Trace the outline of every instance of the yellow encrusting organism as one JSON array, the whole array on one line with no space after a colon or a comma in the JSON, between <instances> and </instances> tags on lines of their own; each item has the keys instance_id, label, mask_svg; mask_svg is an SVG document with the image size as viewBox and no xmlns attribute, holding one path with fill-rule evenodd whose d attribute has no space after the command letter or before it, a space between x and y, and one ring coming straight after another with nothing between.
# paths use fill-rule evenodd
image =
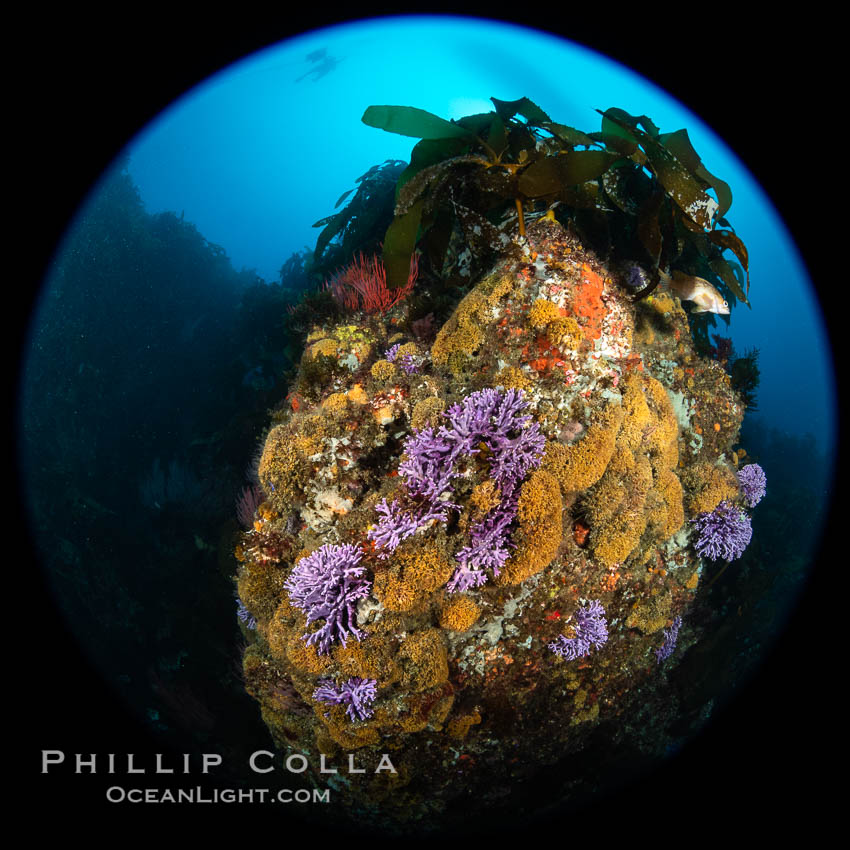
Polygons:
<instances>
[{"instance_id":1,"label":"yellow encrusting organism","mask_svg":"<svg viewBox=\"0 0 850 850\"><path fill-rule=\"evenodd\" d=\"M618 434L624 418L624 413L620 405L610 404L604 410L597 421L590 426L582 439L570 445L553 442L547 442L542 468L551 473L557 479L563 493L574 493L587 489L599 480L613 455Z\"/></svg>"},{"instance_id":2,"label":"yellow encrusting organism","mask_svg":"<svg viewBox=\"0 0 850 850\"><path fill-rule=\"evenodd\" d=\"M681 482L671 467L659 472L655 487L656 491L661 495L664 507L664 525L660 524L659 539L664 540L668 539L681 528L685 521L683 502L683 491Z\"/></svg>"},{"instance_id":3,"label":"yellow encrusting organism","mask_svg":"<svg viewBox=\"0 0 850 850\"><path fill-rule=\"evenodd\" d=\"M393 660L389 645L382 641L360 641L352 640L347 642L347 646L335 645L332 652L333 661L338 665L342 675L380 680L383 684L390 684L398 678L399 672Z\"/></svg>"},{"instance_id":4,"label":"yellow encrusting organism","mask_svg":"<svg viewBox=\"0 0 850 850\"><path fill-rule=\"evenodd\" d=\"M411 427L414 429L420 429L427 426L436 427L441 423L442 419L440 415L445 408L445 402L436 397L428 397L416 403L413 409L411 417Z\"/></svg>"},{"instance_id":5,"label":"yellow encrusting organism","mask_svg":"<svg viewBox=\"0 0 850 850\"><path fill-rule=\"evenodd\" d=\"M582 509L591 527L600 527L610 520L619 509L627 496L627 486L635 466L634 454L624 445L616 448L611 460L599 481L583 496Z\"/></svg>"},{"instance_id":6,"label":"yellow encrusting organism","mask_svg":"<svg viewBox=\"0 0 850 850\"><path fill-rule=\"evenodd\" d=\"M294 633L289 633L285 646L287 660L296 668L304 672L314 674L320 674L328 672L331 668L331 658L327 655L319 655L315 645L308 645L302 636L306 630L306 621L301 617L298 621L299 625L303 624L304 628Z\"/></svg>"},{"instance_id":7,"label":"yellow encrusting organism","mask_svg":"<svg viewBox=\"0 0 850 850\"><path fill-rule=\"evenodd\" d=\"M278 425L268 435L258 467L258 475L266 496L276 510L288 511L293 503L299 500L301 489L306 482L309 472L304 455L293 443L289 428L284 425Z\"/></svg>"},{"instance_id":8,"label":"yellow encrusting organism","mask_svg":"<svg viewBox=\"0 0 850 850\"><path fill-rule=\"evenodd\" d=\"M544 299L537 299L533 303L529 312L529 322L533 328L541 328L560 318L560 313L558 307L551 301Z\"/></svg>"},{"instance_id":9,"label":"yellow encrusting organism","mask_svg":"<svg viewBox=\"0 0 850 850\"><path fill-rule=\"evenodd\" d=\"M417 600L417 589L412 582L405 582L402 577L401 571L393 569L387 569L376 574L373 586L373 591L378 600L389 610L399 612L411 610Z\"/></svg>"},{"instance_id":10,"label":"yellow encrusting organism","mask_svg":"<svg viewBox=\"0 0 850 850\"><path fill-rule=\"evenodd\" d=\"M581 327L573 317L558 317L547 326L546 332L550 340L563 348L573 350L578 349L583 339L583 335Z\"/></svg>"},{"instance_id":11,"label":"yellow encrusting organism","mask_svg":"<svg viewBox=\"0 0 850 850\"><path fill-rule=\"evenodd\" d=\"M409 548L397 550L393 559L402 568L409 580L417 589L425 591L435 591L444 585L448 580L454 568L453 564L435 547L413 546Z\"/></svg>"},{"instance_id":12,"label":"yellow encrusting organism","mask_svg":"<svg viewBox=\"0 0 850 850\"><path fill-rule=\"evenodd\" d=\"M284 591L282 574L277 565L271 562L259 563L247 562L241 570L237 583L238 594L243 603L258 621L267 621L271 618Z\"/></svg>"},{"instance_id":13,"label":"yellow encrusting organism","mask_svg":"<svg viewBox=\"0 0 850 850\"><path fill-rule=\"evenodd\" d=\"M313 344L309 350L311 358L314 359L321 355L332 358L336 358L338 353L338 345L336 341L332 339L324 339Z\"/></svg>"},{"instance_id":14,"label":"yellow encrusting organism","mask_svg":"<svg viewBox=\"0 0 850 850\"><path fill-rule=\"evenodd\" d=\"M688 487L690 494L686 501L688 513L692 517L704 512L712 512L722 500L734 500L738 494L738 485L734 474L729 468L706 462L696 464L683 473L683 482Z\"/></svg>"},{"instance_id":15,"label":"yellow encrusting organism","mask_svg":"<svg viewBox=\"0 0 850 850\"><path fill-rule=\"evenodd\" d=\"M582 496L582 507L591 529L591 551L604 566L611 568L634 556L638 557L651 546L672 536L684 522L681 485L675 471L678 458L678 427L673 409L665 390L657 380L643 373L633 372L626 375L622 383L622 424L616 439L616 448L601 478Z\"/></svg>"},{"instance_id":16,"label":"yellow encrusting organism","mask_svg":"<svg viewBox=\"0 0 850 850\"><path fill-rule=\"evenodd\" d=\"M651 596L648 601L635 604L626 620L627 627L637 629L646 634L658 632L667 625L672 603L672 597L669 591Z\"/></svg>"},{"instance_id":17,"label":"yellow encrusting organism","mask_svg":"<svg viewBox=\"0 0 850 850\"><path fill-rule=\"evenodd\" d=\"M519 531L515 537L518 541L517 549L504 565L495 581L499 585L516 584L545 569L554 560L562 539L562 521L563 505L558 483L554 476L543 470L536 470L521 487L518 504Z\"/></svg>"},{"instance_id":18,"label":"yellow encrusting organism","mask_svg":"<svg viewBox=\"0 0 850 850\"><path fill-rule=\"evenodd\" d=\"M401 645L397 658L402 672L400 682L402 686L416 692L428 690L448 681L448 669L447 654L443 634L440 629L427 629L408 636Z\"/></svg>"},{"instance_id":19,"label":"yellow encrusting organism","mask_svg":"<svg viewBox=\"0 0 850 850\"><path fill-rule=\"evenodd\" d=\"M526 390L532 385L532 381L520 368L514 367L505 367L496 376L495 385L503 387L506 389L519 389Z\"/></svg>"},{"instance_id":20,"label":"yellow encrusting organism","mask_svg":"<svg viewBox=\"0 0 850 850\"><path fill-rule=\"evenodd\" d=\"M425 604L427 595L441 587L447 582L453 571L454 567L439 550L433 547L423 547L408 545L399 548L387 562L386 568L376 573L373 590L376 596L388 610L399 612L407 611Z\"/></svg>"},{"instance_id":21,"label":"yellow encrusting organism","mask_svg":"<svg viewBox=\"0 0 850 850\"><path fill-rule=\"evenodd\" d=\"M462 632L467 631L476 621L480 614L480 608L470 596L458 595L449 597L441 609L439 617L439 624L441 628Z\"/></svg>"},{"instance_id":22,"label":"yellow encrusting organism","mask_svg":"<svg viewBox=\"0 0 850 850\"><path fill-rule=\"evenodd\" d=\"M644 511L647 495L652 485L652 470L648 459L642 455L636 455L631 470L626 474L625 496L614 516L607 522L591 530L591 547L594 555L604 566L609 567L623 562L638 545L646 526L647 518Z\"/></svg>"},{"instance_id":23,"label":"yellow encrusting organism","mask_svg":"<svg viewBox=\"0 0 850 850\"><path fill-rule=\"evenodd\" d=\"M348 409L349 401L347 393L333 393L325 399L322 405L322 409L328 414L336 419L344 417Z\"/></svg>"},{"instance_id":24,"label":"yellow encrusting organism","mask_svg":"<svg viewBox=\"0 0 850 850\"><path fill-rule=\"evenodd\" d=\"M400 359L408 355L415 356L419 354L418 346L412 342L401 344L396 354L396 359Z\"/></svg>"},{"instance_id":25,"label":"yellow encrusting organism","mask_svg":"<svg viewBox=\"0 0 850 850\"><path fill-rule=\"evenodd\" d=\"M472 726L480 724L482 718L478 710L472 711L474 712L461 714L453 718L448 724L447 731L450 737L459 740L463 740L467 735Z\"/></svg>"},{"instance_id":26,"label":"yellow encrusting organism","mask_svg":"<svg viewBox=\"0 0 850 850\"><path fill-rule=\"evenodd\" d=\"M398 371L394 363L382 359L375 362L372 366L370 372L372 377L377 381L382 383L394 379Z\"/></svg>"},{"instance_id":27,"label":"yellow encrusting organism","mask_svg":"<svg viewBox=\"0 0 850 850\"><path fill-rule=\"evenodd\" d=\"M501 493L495 482L491 478L476 486L473 490L470 496L470 504L478 515L483 516L498 506L501 501Z\"/></svg>"},{"instance_id":28,"label":"yellow encrusting organism","mask_svg":"<svg viewBox=\"0 0 850 850\"><path fill-rule=\"evenodd\" d=\"M481 328L487 322L489 310L510 290L513 284L512 276L507 275L495 275L484 280L465 296L458 306L453 315L438 333L431 349L431 355L435 364L442 366L451 365L450 360L453 354L454 370L462 367L466 359L476 351L484 339Z\"/></svg>"}]
</instances>

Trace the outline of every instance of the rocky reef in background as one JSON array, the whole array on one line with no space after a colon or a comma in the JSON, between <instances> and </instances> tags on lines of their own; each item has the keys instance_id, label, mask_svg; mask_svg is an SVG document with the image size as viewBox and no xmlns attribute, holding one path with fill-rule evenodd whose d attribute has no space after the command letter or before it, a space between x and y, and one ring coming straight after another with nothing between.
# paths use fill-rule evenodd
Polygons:
<instances>
[{"instance_id":1,"label":"rocky reef in background","mask_svg":"<svg viewBox=\"0 0 850 850\"><path fill-rule=\"evenodd\" d=\"M267 436L257 470L263 493L250 528L236 546L238 595L244 608L244 678L279 749L304 754L317 787L330 787L335 811L362 826L402 831L440 828L504 806L525 811L594 792L606 779L598 753L628 752L648 761L661 757L683 730L666 682L680 652L699 639L701 626L688 618L706 568L697 551L698 518L749 504L736 474L743 452L735 450L745 406L718 361L698 355L678 296L659 290L639 302L631 298L627 268L605 264L549 215L529 224L526 235L510 242L435 335L407 333L404 303L387 312L312 328L295 383ZM504 459L489 440L470 436L443 470L420 436L462 431L461 413L487 390L495 407L487 428L503 427ZM411 457L419 451L446 474L445 486L429 493L415 477ZM521 790L569 755L574 765L524 803ZM321 764L346 764L350 752L367 773L327 775ZM483 539L503 557L470 561L470 554ZM511 462L509 447L527 456L513 476L497 471ZM324 607L316 604L316 574L324 571ZM388 753L396 772L374 770Z\"/></svg>"}]
</instances>

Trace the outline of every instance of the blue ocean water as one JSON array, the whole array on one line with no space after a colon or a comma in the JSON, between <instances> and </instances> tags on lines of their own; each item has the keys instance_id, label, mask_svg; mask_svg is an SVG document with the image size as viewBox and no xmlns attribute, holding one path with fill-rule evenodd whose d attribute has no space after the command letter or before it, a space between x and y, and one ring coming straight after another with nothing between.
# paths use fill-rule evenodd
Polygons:
<instances>
[{"instance_id":1,"label":"blue ocean water","mask_svg":"<svg viewBox=\"0 0 850 850\"><path fill-rule=\"evenodd\" d=\"M773 426L797 433L811 432L827 452L835 441L834 378L824 323L802 258L770 199L734 153L701 119L659 88L615 61L566 40L514 25L458 18L411 17L355 23L303 35L261 52L219 73L167 110L129 146L129 168L148 211L182 211L208 239L224 247L236 268L251 267L267 280L276 280L281 263L294 251L316 244L311 224L329 214L341 193L378 161L408 158L415 140L387 134L361 124L362 112L371 104L413 105L449 119L492 109L491 96L508 101L528 96L561 123L588 131L599 129L597 110L617 106L635 115L647 114L664 133L685 127L708 169L734 187L729 220L748 247L751 263L753 309L736 309L729 330L736 350L760 349L760 415ZM806 396L791 406L786 398L788 385L800 387ZM386 44L405 44L405 50L393 52L391 72L385 58ZM323 50L327 59L312 62L306 57ZM789 350L788 339L803 341Z\"/></svg>"},{"instance_id":2,"label":"blue ocean water","mask_svg":"<svg viewBox=\"0 0 850 850\"><path fill-rule=\"evenodd\" d=\"M414 105L450 119L491 108L490 95L507 101L527 95L560 122L583 129L599 129L598 109L614 106L651 117L664 132L686 127L709 170L732 185L735 197L728 218L750 249L752 311L739 305L716 332L731 336L738 352L759 348L758 410L746 418L747 445L769 470L775 499L753 518L761 556L783 579L758 600L761 632L746 645L775 637L809 571L826 503L827 472L835 455L835 386L824 322L799 252L767 196L731 150L696 115L639 76L594 52L532 30L483 21L409 18L365 22L301 36L230 67L174 104L129 144L113 177L95 188L50 269L31 328L22 388L23 476L33 526L54 591L80 645L129 703L167 732L187 728L222 740L221 709L234 687L219 667L236 640L220 623L235 624L229 566L218 563L219 539L272 406L280 400L280 374L297 359L298 350L284 351L264 321L280 304L263 300L262 280L273 284L292 253L315 244L314 222L332 213L338 197L377 162L408 158L415 141L363 126L362 110L374 103ZM251 729L244 705L228 717L234 728ZM778 544L774 529L794 527ZM406 45L388 57L387 44Z\"/></svg>"}]
</instances>

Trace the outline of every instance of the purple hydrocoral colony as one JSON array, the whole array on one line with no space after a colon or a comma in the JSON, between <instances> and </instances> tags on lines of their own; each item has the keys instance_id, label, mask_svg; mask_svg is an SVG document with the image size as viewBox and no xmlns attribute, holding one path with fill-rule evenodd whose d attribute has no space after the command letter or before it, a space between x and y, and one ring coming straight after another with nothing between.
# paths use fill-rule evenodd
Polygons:
<instances>
[{"instance_id":1,"label":"purple hydrocoral colony","mask_svg":"<svg viewBox=\"0 0 850 850\"><path fill-rule=\"evenodd\" d=\"M244 603L236 592L235 596L237 603L237 616L240 621L244 623L249 630L255 630L257 627L257 621L248 610Z\"/></svg>"},{"instance_id":2,"label":"purple hydrocoral colony","mask_svg":"<svg viewBox=\"0 0 850 850\"><path fill-rule=\"evenodd\" d=\"M398 502L388 503L385 498L375 506L375 510L381 517L379 524L367 532L367 538L373 541L379 550L378 557L384 560L405 539L432 520L443 522L448 521L447 505L438 502L436 507L427 506L423 509L412 512L406 512L400 507Z\"/></svg>"},{"instance_id":3,"label":"purple hydrocoral colony","mask_svg":"<svg viewBox=\"0 0 850 850\"><path fill-rule=\"evenodd\" d=\"M513 545L508 539L508 529L517 512L517 499L515 494L488 513L485 518L471 529L472 544L460 550L456 556L459 564L447 586L449 592L463 591L471 587L477 587L486 582L487 576L483 569L491 568L496 577L509 556L508 547Z\"/></svg>"},{"instance_id":4,"label":"purple hydrocoral colony","mask_svg":"<svg viewBox=\"0 0 850 850\"><path fill-rule=\"evenodd\" d=\"M399 362L402 369L406 374L410 375L418 373L419 365L416 358L411 354L405 354L400 358Z\"/></svg>"},{"instance_id":5,"label":"purple hydrocoral colony","mask_svg":"<svg viewBox=\"0 0 850 850\"><path fill-rule=\"evenodd\" d=\"M492 479L499 489L502 502L471 529L471 545L458 552L459 565L448 585L449 592L460 591L484 583L488 577L481 570L490 567L497 576L507 557L509 527L516 514L518 486L530 469L539 466L545 442L538 425L520 413L528 405L521 390L504 390L488 388L473 393L450 407L443 415L449 422L436 430L429 427L415 431L405 442L404 457L397 470L404 480L408 495L419 503L412 511L405 511L397 503L389 504L384 499L376 508L382 519L366 535L381 550L379 557L387 557L401 541L432 520L447 522L449 509L460 511L460 506L451 502L452 481L461 474L455 471L455 465L461 457L478 453L483 442L488 452Z\"/></svg>"},{"instance_id":6,"label":"purple hydrocoral colony","mask_svg":"<svg viewBox=\"0 0 850 850\"><path fill-rule=\"evenodd\" d=\"M758 504L764 496L766 492L766 476L762 467L758 464L753 463L744 466L737 472L737 476L741 492L744 498L746 505L751 508Z\"/></svg>"},{"instance_id":7,"label":"purple hydrocoral colony","mask_svg":"<svg viewBox=\"0 0 850 850\"><path fill-rule=\"evenodd\" d=\"M384 352L384 358L390 363L394 362L396 358L401 345L400 343L396 343Z\"/></svg>"},{"instance_id":8,"label":"purple hydrocoral colony","mask_svg":"<svg viewBox=\"0 0 850 850\"><path fill-rule=\"evenodd\" d=\"M682 624L682 620L681 616L676 616L673 621L671 628L663 630L664 638L664 642L661 647L655 650L657 662L660 663L668 658L673 652L677 643L679 630Z\"/></svg>"},{"instance_id":9,"label":"purple hydrocoral colony","mask_svg":"<svg viewBox=\"0 0 850 850\"><path fill-rule=\"evenodd\" d=\"M373 679L366 679L354 677L337 686L329 679L321 680L313 695L314 700L330 704L346 704L349 717L352 721L357 720L364 720L372 716L371 704L376 696L377 681Z\"/></svg>"},{"instance_id":10,"label":"purple hydrocoral colony","mask_svg":"<svg viewBox=\"0 0 850 850\"><path fill-rule=\"evenodd\" d=\"M366 568L358 565L363 553L358 546L350 544L337 545L326 544L298 562L284 585L287 590L292 604L306 612L308 625L320 619L325 619L325 625L317 631L303 635L308 645L317 643L319 654L328 654L332 643L338 640L345 646L349 633L360 640L364 634L355 625L356 601L370 594L371 582L363 576Z\"/></svg>"},{"instance_id":11,"label":"purple hydrocoral colony","mask_svg":"<svg viewBox=\"0 0 850 850\"><path fill-rule=\"evenodd\" d=\"M752 538L751 520L746 512L725 501L721 501L711 513L703 513L691 520L697 531L698 536L694 547L699 555L714 560L724 559L728 562L740 557Z\"/></svg>"},{"instance_id":12,"label":"purple hydrocoral colony","mask_svg":"<svg viewBox=\"0 0 850 850\"><path fill-rule=\"evenodd\" d=\"M482 585L488 579L483 570L489 567L497 577L508 556L509 528L517 513L519 485L529 471L540 464L545 441L536 422L526 427L532 417L519 415L527 406L521 390L501 391L490 389L473 393L460 405L454 405L447 414L454 425L472 434L472 443L483 441L490 452L491 478L500 489L501 503L470 529L471 545L459 551L456 557L459 564L447 586L448 592L457 592ZM516 432L518 436L510 437L510 432Z\"/></svg>"},{"instance_id":13,"label":"purple hydrocoral colony","mask_svg":"<svg viewBox=\"0 0 850 850\"><path fill-rule=\"evenodd\" d=\"M405 456L398 468L398 472L404 479L408 493L415 498L422 498L432 507L442 506L460 508L442 501L441 497L451 490L451 481L460 474L453 471L453 466L464 445L450 439L445 427L441 427L437 433L429 427L414 432L405 442Z\"/></svg>"},{"instance_id":14,"label":"purple hydrocoral colony","mask_svg":"<svg viewBox=\"0 0 850 850\"><path fill-rule=\"evenodd\" d=\"M574 637L568 638L562 634L553 642L548 645L550 650L568 660L588 655L592 645L598 650L608 641L607 623L604 608L598 600L594 600L585 608L580 609L575 613Z\"/></svg>"}]
</instances>

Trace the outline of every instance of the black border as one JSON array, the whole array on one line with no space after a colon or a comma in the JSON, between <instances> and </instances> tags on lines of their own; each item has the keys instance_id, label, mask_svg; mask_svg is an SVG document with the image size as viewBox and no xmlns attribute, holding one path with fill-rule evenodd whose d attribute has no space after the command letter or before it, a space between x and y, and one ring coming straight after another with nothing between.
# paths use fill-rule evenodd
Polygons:
<instances>
[{"instance_id":1,"label":"black border","mask_svg":"<svg viewBox=\"0 0 850 850\"><path fill-rule=\"evenodd\" d=\"M680 7L591 12L565 3L561 12L541 4L497 17L559 33L620 60L659 84L703 118L738 153L774 201L796 239L823 299L829 282L840 272L841 255L831 215L845 186L817 182L832 149L837 162L842 155L837 106L839 35L815 15L784 19L741 20L733 9L700 7L700 20L682 19ZM12 294L23 319L62 231L99 173L128 139L176 96L230 62L296 32L365 15L327 9L262 15L198 13L197 19L140 8L125 21L66 11L22 24L13 101L21 101L14 135L18 155L8 164L21 184L17 217L23 226L17 244L25 264ZM664 823L663 841L681 841L680 829L742 837L739 831L805 823L811 838L831 820L829 769L838 768L835 745L846 737L838 710L844 665L835 668L839 616L826 601L840 566L837 535L828 536L817 569L793 618L759 672L735 701L682 755L653 775L650 785L622 793L590 809L563 835L636 830ZM22 615L11 647L26 675L15 690L23 716L27 755L19 770L32 779L19 787L35 804L59 816L74 812L103 826L114 812L92 793L94 783L72 776L66 782L38 776L37 753L43 747L85 752L140 751L150 745L146 734L86 663L52 607L30 553L23 549L17 560L33 583L22 602L14 590L8 604ZM144 812L122 810L122 822L157 821L166 814L144 806ZM836 340L836 311L826 311ZM18 320L9 329L20 335L25 324ZM467 11L488 18L493 8ZM49 658L49 670L32 658Z\"/></svg>"}]
</instances>

